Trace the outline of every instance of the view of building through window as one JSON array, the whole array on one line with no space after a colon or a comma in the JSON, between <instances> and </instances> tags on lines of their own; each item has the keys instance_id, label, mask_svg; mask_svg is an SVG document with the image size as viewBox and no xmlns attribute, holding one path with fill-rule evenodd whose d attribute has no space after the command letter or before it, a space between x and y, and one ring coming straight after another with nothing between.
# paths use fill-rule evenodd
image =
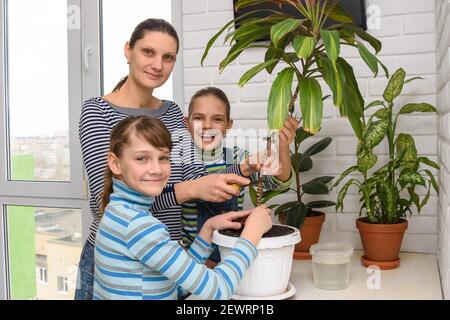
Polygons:
<instances>
[{"instance_id":1,"label":"view of building through window","mask_svg":"<svg viewBox=\"0 0 450 320\"><path fill-rule=\"evenodd\" d=\"M77 209L47 208L16 206L7 206L9 257L10 290L12 299L37 299L41 300L66 299L73 299L76 286L78 265L83 243L81 236L81 210Z\"/></svg>"}]
</instances>

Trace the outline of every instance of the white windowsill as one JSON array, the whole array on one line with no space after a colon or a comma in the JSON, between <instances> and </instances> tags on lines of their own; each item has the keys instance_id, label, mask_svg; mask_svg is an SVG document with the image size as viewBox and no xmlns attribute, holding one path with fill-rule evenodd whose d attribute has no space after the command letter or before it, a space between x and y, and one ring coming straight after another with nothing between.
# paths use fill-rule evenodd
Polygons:
<instances>
[{"instance_id":1,"label":"white windowsill","mask_svg":"<svg viewBox=\"0 0 450 320\"><path fill-rule=\"evenodd\" d=\"M350 273L350 286L342 290L323 290L315 288L313 284L312 265L311 260L294 260L293 263L290 281L296 288L296 295L290 298L292 300L307 300L311 299L318 300L326 299L365 300L373 300L384 299L388 300L413 299L442 299L442 294L436 256L428 254L406 253L400 253L401 264L399 268L391 270L381 270L380 278L381 280L381 289L374 289L370 290L367 285L368 279L373 280L374 274L372 270L368 274L366 268L360 264L361 251L355 251L352 257Z\"/></svg>"}]
</instances>

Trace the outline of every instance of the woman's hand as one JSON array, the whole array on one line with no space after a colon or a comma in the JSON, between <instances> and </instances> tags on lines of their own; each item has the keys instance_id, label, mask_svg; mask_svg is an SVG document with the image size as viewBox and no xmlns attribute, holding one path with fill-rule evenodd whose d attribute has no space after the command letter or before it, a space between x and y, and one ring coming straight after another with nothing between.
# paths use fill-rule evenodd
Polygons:
<instances>
[{"instance_id":1,"label":"woman's hand","mask_svg":"<svg viewBox=\"0 0 450 320\"><path fill-rule=\"evenodd\" d=\"M195 199L213 202L222 202L230 199L234 196L239 196L240 192L240 188L238 188L234 185L245 186L250 183L250 180L235 174L211 174L192 181L196 184L193 186L193 190L196 194Z\"/></svg>"}]
</instances>

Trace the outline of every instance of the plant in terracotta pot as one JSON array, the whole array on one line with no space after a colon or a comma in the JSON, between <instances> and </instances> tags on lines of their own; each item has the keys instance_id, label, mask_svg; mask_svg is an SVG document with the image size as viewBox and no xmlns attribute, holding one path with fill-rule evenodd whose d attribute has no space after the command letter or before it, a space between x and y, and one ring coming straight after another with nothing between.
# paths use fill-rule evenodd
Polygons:
<instances>
[{"instance_id":1,"label":"plant in terracotta pot","mask_svg":"<svg viewBox=\"0 0 450 320\"><path fill-rule=\"evenodd\" d=\"M311 246L319 241L322 224L325 220L325 213L318 210L319 209L334 206L336 202L325 200L320 200L305 202L305 194L312 195L324 195L329 193L328 183L332 181L334 177L330 176L320 176L303 183L300 175L307 172L313 168L313 161L311 157L325 150L332 143L332 138L328 137L322 139L301 152L300 151L303 142L313 135L300 127L297 132L294 142L294 150L291 156L293 171L295 178L295 189L274 190L265 192L263 198L263 203L280 194L290 190L294 191L297 199L280 205L273 205L276 207L275 214L281 223L289 225L300 229L301 241L295 246L294 259L310 259L311 257L309 250ZM250 186L250 194L253 204L256 204L256 191Z\"/></svg>"},{"instance_id":2,"label":"plant in terracotta pot","mask_svg":"<svg viewBox=\"0 0 450 320\"><path fill-rule=\"evenodd\" d=\"M431 188L439 192L438 185L430 168L439 170L439 166L427 157L418 156L414 138L409 134L396 132L398 121L400 115L418 112L429 113L436 113L436 108L426 103L409 103L397 110L394 106L394 101L401 93L405 85L414 80L421 79L417 77L405 80L406 75L404 70L400 68L391 76L383 95L383 100L376 100L366 106L366 111L376 107L380 107L366 120L362 118L364 123L363 136L357 147L357 164L347 169L336 182L333 187L338 185L351 174L359 173L359 178L355 176L348 179L341 189L338 195L336 209L343 209L343 201L351 185L355 185L361 197L360 218L355 221L361 237L364 253L362 260L364 266L377 265L382 269L391 269L399 266L399 253L403 236L408 224L406 219L407 213L412 214L411 207L416 206L419 213L426 204L430 196ZM389 161L375 169L378 159L373 149L385 139L387 140L389 151ZM425 190L425 195L421 198L417 193L418 188Z\"/></svg>"}]
</instances>

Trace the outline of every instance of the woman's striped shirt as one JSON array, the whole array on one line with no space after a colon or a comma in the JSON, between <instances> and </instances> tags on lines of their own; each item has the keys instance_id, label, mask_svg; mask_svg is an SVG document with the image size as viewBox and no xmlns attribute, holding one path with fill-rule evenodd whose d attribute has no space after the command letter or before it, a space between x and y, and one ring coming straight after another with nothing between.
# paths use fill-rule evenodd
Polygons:
<instances>
[{"instance_id":1,"label":"woman's striped shirt","mask_svg":"<svg viewBox=\"0 0 450 320\"><path fill-rule=\"evenodd\" d=\"M229 299L237 288L240 281L250 265L257 256L257 251L254 245L245 239L239 238L231 251L215 269L207 268L204 263L215 247L197 236L187 252L175 241L171 240L166 226L153 216L149 210L153 199L145 196L135 191L119 180L114 179L113 186L114 191L100 223L96 240L95 255L94 299L120 299L159 300L163 299L172 300L181 299L188 291L201 299Z\"/></svg>"},{"instance_id":2,"label":"woman's striped shirt","mask_svg":"<svg viewBox=\"0 0 450 320\"><path fill-rule=\"evenodd\" d=\"M183 114L176 103L169 101L163 101L163 105L158 109L134 108L127 108L116 106L99 97L95 97L84 102L79 123L79 135L84 163L87 174L90 196L90 210L93 217L90 234L88 240L91 244L95 244L95 237L99 221L99 211L103 189L105 169L107 165L107 154L109 147L110 133L114 126L121 120L129 116L135 116L144 115L158 118L165 124L172 136L173 146L171 154L171 175L167 186L162 194L156 198L153 208L155 217L166 224L173 240L181 240L181 226L182 206L176 202L173 185L179 182L199 178L205 174L205 169L202 163L197 157L192 139L185 124Z\"/></svg>"}]
</instances>

